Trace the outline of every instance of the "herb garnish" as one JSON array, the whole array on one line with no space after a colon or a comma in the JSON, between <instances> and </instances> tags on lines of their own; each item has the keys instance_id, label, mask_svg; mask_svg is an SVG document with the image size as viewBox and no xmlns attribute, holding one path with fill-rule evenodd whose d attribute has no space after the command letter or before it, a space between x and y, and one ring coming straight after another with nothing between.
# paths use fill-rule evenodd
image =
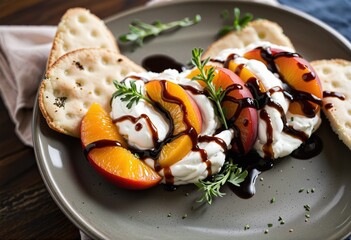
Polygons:
<instances>
[{"instance_id":1,"label":"herb garnish","mask_svg":"<svg viewBox=\"0 0 351 240\"><path fill-rule=\"evenodd\" d=\"M200 72L197 76L193 77L192 81L193 80L198 80L204 82L206 85L205 89L209 94L208 98L214 102L216 106L217 112L219 116L221 121L227 130L228 126L224 114L223 110L221 106L221 102L223 99L225 95L225 91L220 87L216 90L216 89L213 83L215 69L214 67L206 68L205 69L205 65L209 62L210 58L209 57L203 61L201 61L201 57L203 52L203 49L199 48L194 48L192 51L192 63L197 67Z\"/></svg>"},{"instance_id":2,"label":"herb garnish","mask_svg":"<svg viewBox=\"0 0 351 240\"><path fill-rule=\"evenodd\" d=\"M234 8L233 12L234 16L234 19L232 25L225 25L220 29L218 34L221 36L223 36L232 31L239 31L246 27L249 22L253 19L253 15L251 13L247 13L242 17L240 17L240 9L238 8ZM224 13L222 13L223 18L228 18L229 16L228 12Z\"/></svg>"},{"instance_id":3,"label":"herb garnish","mask_svg":"<svg viewBox=\"0 0 351 240\"><path fill-rule=\"evenodd\" d=\"M213 197L222 197L226 194L222 192L221 193L220 188L227 182L232 184L235 186L239 186L240 183L242 183L248 174L247 170L244 171L235 164L234 165L232 159L229 161L225 162L220 173L213 175L210 180L205 181L201 180L195 184L203 194L201 198L196 201L201 202L205 201L209 204L212 204Z\"/></svg>"},{"instance_id":4,"label":"herb garnish","mask_svg":"<svg viewBox=\"0 0 351 240\"><path fill-rule=\"evenodd\" d=\"M305 206L304 204L305 211L310 211L310 207L307 203Z\"/></svg>"},{"instance_id":5,"label":"herb garnish","mask_svg":"<svg viewBox=\"0 0 351 240\"><path fill-rule=\"evenodd\" d=\"M52 104L60 108L65 108L65 103L67 99L67 97L57 97L56 99L55 97L55 102Z\"/></svg>"},{"instance_id":6,"label":"herb garnish","mask_svg":"<svg viewBox=\"0 0 351 240\"><path fill-rule=\"evenodd\" d=\"M175 21L167 23L163 23L159 21L157 21L152 24L148 24L143 22L139 20L134 20L129 26L129 28L130 32L126 34L120 36L119 39L122 42L129 42L139 44L137 45L142 46L143 44L144 39L151 36L156 36L165 31L173 29L177 27L185 27L193 25L201 21L201 17L200 15L196 15L193 19L185 18L178 21Z\"/></svg>"},{"instance_id":7,"label":"herb garnish","mask_svg":"<svg viewBox=\"0 0 351 240\"><path fill-rule=\"evenodd\" d=\"M141 98L142 99L150 103L150 105L154 103L147 97L143 95L140 89L137 89L137 86L134 81L130 81L130 87L127 86L125 81L120 82L114 79L113 83L115 86L117 90L112 96L112 99L117 97L120 96L124 95L124 97L120 99L125 102L129 102L126 105L128 109L132 109L131 108L134 103L137 105Z\"/></svg>"}]
</instances>

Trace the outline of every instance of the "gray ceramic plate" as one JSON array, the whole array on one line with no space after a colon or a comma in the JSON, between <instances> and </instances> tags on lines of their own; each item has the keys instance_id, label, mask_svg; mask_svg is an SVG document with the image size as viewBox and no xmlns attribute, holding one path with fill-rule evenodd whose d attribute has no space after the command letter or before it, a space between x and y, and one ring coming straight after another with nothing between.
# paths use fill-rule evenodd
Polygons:
<instances>
[{"instance_id":1,"label":"gray ceramic plate","mask_svg":"<svg viewBox=\"0 0 351 240\"><path fill-rule=\"evenodd\" d=\"M81 229L92 237L102 239L284 239L340 239L351 233L351 173L350 151L341 143L325 121L318 132L325 146L321 154L315 158L305 161L288 158L279 161L273 169L262 174L263 181L257 181L256 195L248 200L241 199L226 189L227 195L210 206L193 207L199 193L191 186L181 187L175 192L165 192L161 186L145 191L128 191L119 189L107 182L95 172L84 158L79 140L58 134L49 129L36 106L33 127L35 150L39 168L52 196L64 213ZM149 23L157 19L168 22L201 13L202 21L198 25L160 36L147 42L143 47L131 51L122 48L124 53L139 64L145 56L158 53L168 54L184 64L191 58L191 49L195 47L205 47L213 41L221 24L220 13L225 9L240 8L242 12L251 12L257 17L270 19L279 23L291 39L299 53L309 60L333 58L342 58L351 60L351 45L332 29L304 14L287 8L268 6L255 3L228 1L214 1L178 2L130 11L108 19L107 24L116 35L127 32L127 26L135 17ZM311 208L309 221L305 222L305 211L304 206L308 204ZM286 224L280 224L279 217L284 220ZM314 192L307 193L306 190L313 188ZM247 223L251 229L243 230ZM304 192L299 193L299 188L305 188ZM269 228L269 233L265 235L264 230ZM274 196L275 202L270 202Z\"/></svg>"}]
</instances>

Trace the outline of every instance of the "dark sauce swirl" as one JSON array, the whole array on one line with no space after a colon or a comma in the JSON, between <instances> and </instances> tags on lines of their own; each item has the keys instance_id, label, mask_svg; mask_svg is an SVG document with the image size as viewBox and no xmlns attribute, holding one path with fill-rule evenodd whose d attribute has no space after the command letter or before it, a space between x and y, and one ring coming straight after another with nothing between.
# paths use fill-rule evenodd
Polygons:
<instances>
[{"instance_id":1,"label":"dark sauce swirl","mask_svg":"<svg viewBox=\"0 0 351 240\"><path fill-rule=\"evenodd\" d=\"M139 122L139 120L144 119L147 124L149 130L151 131L153 143L155 145L159 142L158 131L156 127L154 125L149 117L145 114L142 114L138 117L134 117L130 115L125 115L119 118L115 119L113 119L113 123L115 123L116 124L127 120L133 123L134 124L138 123L135 128L136 128L136 131L140 131L142 127L142 124L137 122Z\"/></svg>"},{"instance_id":2,"label":"dark sauce swirl","mask_svg":"<svg viewBox=\"0 0 351 240\"><path fill-rule=\"evenodd\" d=\"M142 62L142 65L146 70L159 73L167 69L175 69L179 71L180 72L186 70L186 66L172 58L166 55L160 54L157 54L146 57Z\"/></svg>"},{"instance_id":3,"label":"dark sauce swirl","mask_svg":"<svg viewBox=\"0 0 351 240\"><path fill-rule=\"evenodd\" d=\"M331 98L329 97L337 98L342 101L344 101L346 97L345 96L344 94L332 91L323 91L323 98ZM334 104L332 103L326 103L324 106L325 109L328 110L333 108L334 106Z\"/></svg>"},{"instance_id":4,"label":"dark sauce swirl","mask_svg":"<svg viewBox=\"0 0 351 240\"><path fill-rule=\"evenodd\" d=\"M345 96L344 94L332 91L323 91L323 98L325 98L332 97L337 98L343 101L345 100Z\"/></svg>"},{"instance_id":5,"label":"dark sauce swirl","mask_svg":"<svg viewBox=\"0 0 351 240\"><path fill-rule=\"evenodd\" d=\"M104 139L96 141L95 141L89 144L84 148L83 152L86 159L88 159L89 152L93 150L93 149L107 147L114 147L112 146L122 147L121 143L119 141Z\"/></svg>"},{"instance_id":6,"label":"dark sauce swirl","mask_svg":"<svg viewBox=\"0 0 351 240\"><path fill-rule=\"evenodd\" d=\"M305 142L301 147L293 152L292 156L296 158L303 156L310 158L319 153L321 149L321 140L314 136L308 139L304 133L295 130L291 127L287 125L286 117L282 107L271 98L271 95L276 92L283 92L285 97L291 101L307 102L309 101L321 105L321 100L310 94L295 90L286 85L284 89L277 87L273 88L266 92L262 91L259 86L259 81L255 78L250 78L246 85L253 95L255 102L251 99L243 99L239 100L226 95L223 101L227 101L235 103L239 106L238 109L228 122L235 132L234 143L240 146L240 129L235 126L235 121L238 117L243 109L251 107L260 110L260 117L267 123L267 142L264 147L265 157L260 157L257 153L251 152L245 155L236 154L232 152L228 151L226 143L221 139L214 136L198 136L198 134L189 122L185 106L183 101L167 91L166 86L166 81L161 80L162 88L160 93L163 101L178 104L184 113L183 118L186 128L178 134L174 134L174 123L170 113L159 104L155 103L154 107L164 116L170 127L165 139L161 142L158 138L157 130L150 122L146 116L139 117L146 119L148 126L152 133L155 148L148 150L142 150L130 148L131 151L139 155L141 159L152 158L155 162L155 170L158 171L162 169L157 160L163 147L177 138L183 135L188 135L192 142L192 151L197 151L207 166L208 176L212 175L211 166L206 150L199 148L198 143L214 141L227 153L227 157L235 159L235 163L243 169L248 171L248 175L244 182L239 187L231 186L231 188L236 195L243 198L251 198L255 193L255 182L259 174L264 171L271 169L274 165L272 148L273 134L272 124L268 113L263 109L267 105L274 108L280 113L284 126L284 132ZM143 62L145 68L151 71L160 72L168 68L178 69L180 71L185 69L183 65L166 56L159 55L145 59ZM268 64L268 68L273 72L278 74L283 81L284 79L280 74L274 62L275 59L281 57L299 57L298 53L281 52L273 55L269 48L261 48L261 56ZM101 140L90 144L85 148L84 152L86 156L92 149L110 146L121 146L120 142L109 140ZM165 188L171 190L175 190L174 179L170 167L163 168L166 182ZM225 61L211 59L212 62L223 64L224 67L228 68L231 61L238 56L232 53ZM206 91L201 91L189 85L182 85L183 89L189 91L193 94L206 94ZM307 116L314 117L312 111L308 111L312 108L310 103L304 103L303 108ZM324 91L324 97L337 97L343 100L344 96L340 94ZM312 81L316 76L312 73L302 76L303 81ZM243 87L235 84L226 89L227 93ZM147 82L150 80L136 76L129 76L134 80L139 80ZM135 123L140 119L128 116L123 117ZM239 65L234 72L238 75L245 65ZM302 64L297 64L302 69L306 67ZM114 122L122 121L122 119L115 119ZM153 60L151 65L148 63Z\"/></svg>"}]
</instances>

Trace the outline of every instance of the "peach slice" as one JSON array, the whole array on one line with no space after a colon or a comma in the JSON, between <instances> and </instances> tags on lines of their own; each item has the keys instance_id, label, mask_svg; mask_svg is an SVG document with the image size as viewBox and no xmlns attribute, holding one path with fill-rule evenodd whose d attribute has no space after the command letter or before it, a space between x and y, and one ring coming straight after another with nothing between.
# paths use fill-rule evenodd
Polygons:
<instances>
[{"instance_id":1,"label":"peach slice","mask_svg":"<svg viewBox=\"0 0 351 240\"><path fill-rule=\"evenodd\" d=\"M322 87L318 76L310 64L298 54L294 53L286 52L280 49L270 48L266 50L262 48L257 48L244 54L245 58L258 60L262 62L271 70L279 74L281 78L291 89L290 89L293 98L289 108L290 113L304 115L313 118L320 109L320 101L322 98Z\"/></svg>"},{"instance_id":2,"label":"peach slice","mask_svg":"<svg viewBox=\"0 0 351 240\"><path fill-rule=\"evenodd\" d=\"M243 64L239 64L233 61L230 61L229 64L228 69L229 69L235 73L237 75L246 83L251 80L253 79L257 79L257 77ZM267 91L261 81L258 81L258 85L259 91L263 93Z\"/></svg>"},{"instance_id":3,"label":"peach slice","mask_svg":"<svg viewBox=\"0 0 351 240\"><path fill-rule=\"evenodd\" d=\"M89 161L98 172L115 184L120 187L131 189L144 189L149 188L157 184L161 181L161 177L151 168L138 158L131 152L125 148L126 144L122 136L118 132L117 128L108 114L102 108L98 103L92 104L82 121L81 126L81 138L82 144L85 150L88 150L87 155Z\"/></svg>"},{"instance_id":4,"label":"peach slice","mask_svg":"<svg viewBox=\"0 0 351 240\"><path fill-rule=\"evenodd\" d=\"M168 167L185 157L192 148L197 139L198 134L201 132L202 120L200 112L196 104L183 88L176 84L165 80L158 81L154 80L147 83L145 87L148 97L167 113L170 115L168 117L173 126L173 131L169 137L175 139L167 143L162 148L158 161L161 168Z\"/></svg>"},{"instance_id":5,"label":"peach slice","mask_svg":"<svg viewBox=\"0 0 351 240\"><path fill-rule=\"evenodd\" d=\"M232 144L232 150L237 153L244 154L248 153L257 138L258 124L258 114L253 102L253 96L242 80L234 73L230 70L223 68L218 68L213 82L217 89L221 88L228 92L227 93L222 102L222 106L226 116L229 121L229 125L235 130L235 138Z\"/></svg>"},{"instance_id":6,"label":"peach slice","mask_svg":"<svg viewBox=\"0 0 351 240\"><path fill-rule=\"evenodd\" d=\"M257 111L253 103L253 96L243 81L234 73L231 70L217 67L214 73L213 83L217 91L220 88L227 92L221 104L228 122L229 127L233 128L235 133L234 141L232 143L232 150L239 154L246 154L252 147L257 137L258 123L258 116ZM192 78L200 73L198 69L194 69L187 77ZM200 81L198 82L203 86L205 86L204 82ZM212 66L205 66L205 70L207 70Z\"/></svg>"}]
</instances>

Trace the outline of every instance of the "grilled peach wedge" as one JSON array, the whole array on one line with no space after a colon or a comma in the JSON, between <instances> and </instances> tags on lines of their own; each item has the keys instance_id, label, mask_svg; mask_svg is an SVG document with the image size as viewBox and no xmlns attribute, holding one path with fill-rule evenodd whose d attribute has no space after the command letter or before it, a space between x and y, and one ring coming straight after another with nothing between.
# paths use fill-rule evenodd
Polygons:
<instances>
[{"instance_id":1,"label":"grilled peach wedge","mask_svg":"<svg viewBox=\"0 0 351 240\"><path fill-rule=\"evenodd\" d=\"M320 106L318 103L323 96L321 83L318 76L311 65L297 53L286 52L280 49L270 48L268 51L261 48L256 48L244 54L244 57L248 59L255 59L262 62L274 72L279 74L280 78L294 91L299 93L298 94L302 99L298 98L293 100L289 107L289 111L294 114L304 115L311 117L315 116L320 110Z\"/></svg>"},{"instance_id":2,"label":"grilled peach wedge","mask_svg":"<svg viewBox=\"0 0 351 240\"><path fill-rule=\"evenodd\" d=\"M118 132L116 125L112 121L108 113L105 112L99 104L92 104L82 121L81 126L81 141L87 155L88 160L97 171L117 186L129 189L144 189L149 188L157 184L161 181L161 177L151 168L138 158L131 152L125 148L126 144L123 138Z\"/></svg>"},{"instance_id":3,"label":"grilled peach wedge","mask_svg":"<svg viewBox=\"0 0 351 240\"><path fill-rule=\"evenodd\" d=\"M214 73L213 83L218 91L219 87L224 90L226 93L222 101L221 105L225 114L229 127L233 128L235 136L232 145L232 150L239 154L246 154L252 147L257 137L258 125L258 117L257 110L253 103L253 97L250 91L240 77L228 69L217 67ZM186 77L191 78L199 74L199 70L195 69ZM205 69L209 69L211 67L206 65ZM200 81L198 82L204 86L204 82Z\"/></svg>"},{"instance_id":4,"label":"grilled peach wedge","mask_svg":"<svg viewBox=\"0 0 351 240\"><path fill-rule=\"evenodd\" d=\"M197 139L198 134L201 132L202 122L201 114L195 102L185 91L182 87L177 84L164 80L159 81L157 80L148 82L145 86L146 92L149 98L158 105L158 107L163 109L168 116L168 118L171 123L173 131L170 137L175 139L165 144L162 149L158 161L161 168L170 167L170 166L184 158L193 147L194 139Z\"/></svg>"}]
</instances>

